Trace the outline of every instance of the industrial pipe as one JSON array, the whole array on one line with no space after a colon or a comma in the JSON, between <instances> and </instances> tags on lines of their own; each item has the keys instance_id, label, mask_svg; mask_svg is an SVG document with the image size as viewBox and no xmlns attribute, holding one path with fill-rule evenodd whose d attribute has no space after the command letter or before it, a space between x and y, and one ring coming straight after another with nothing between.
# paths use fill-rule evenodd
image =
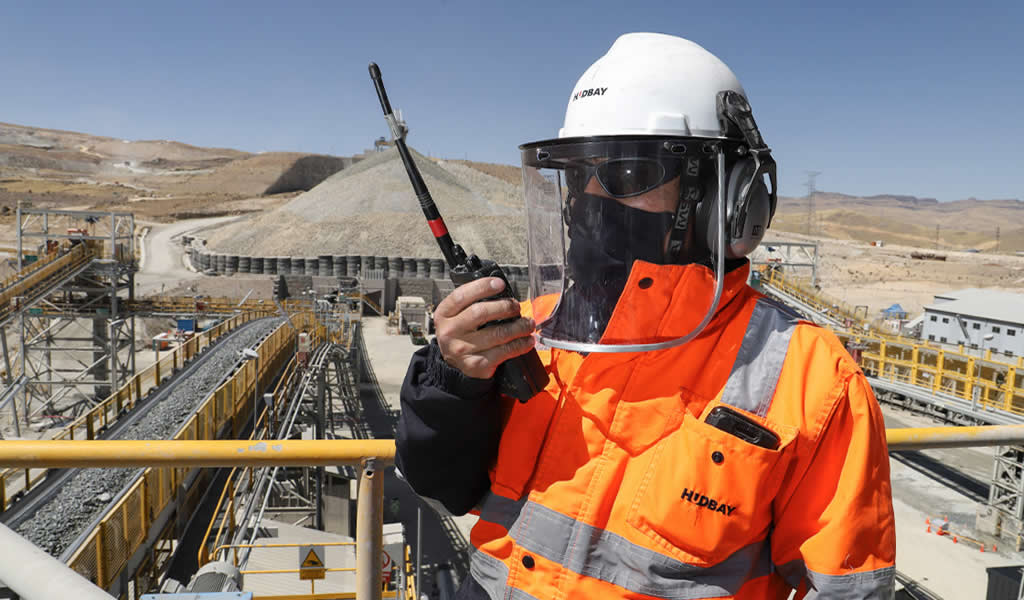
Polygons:
<instances>
[{"instance_id":1,"label":"industrial pipe","mask_svg":"<svg viewBox=\"0 0 1024 600\"><path fill-rule=\"evenodd\" d=\"M0 580L24 600L48 600L54 598L72 598L84 600L110 600L114 598L62 562L54 558L4 525L0 524Z\"/></svg>"},{"instance_id":2,"label":"industrial pipe","mask_svg":"<svg viewBox=\"0 0 1024 600\"><path fill-rule=\"evenodd\" d=\"M0 440L0 467L22 467L26 468L143 467L307 466L360 465L364 458L376 457L379 466L392 464L395 453L394 440L207 440L203 441L181 440L52 440L44 441Z\"/></svg>"},{"instance_id":3,"label":"industrial pipe","mask_svg":"<svg viewBox=\"0 0 1024 600\"><path fill-rule=\"evenodd\" d=\"M372 459L365 462L359 484L357 501L356 548L356 597L360 600L382 600L382 588L380 580L383 546L382 536L383 522L383 476L377 469L378 465Z\"/></svg>"},{"instance_id":4,"label":"industrial pipe","mask_svg":"<svg viewBox=\"0 0 1024 600\"><path fill-rule=\"evenodd\" d=\"M888 445L890 451L942 448L997 446L1024 445L1024 425L1006 425L1002 426L977 426L886 429Z\"/></svg>"}]
</instances>

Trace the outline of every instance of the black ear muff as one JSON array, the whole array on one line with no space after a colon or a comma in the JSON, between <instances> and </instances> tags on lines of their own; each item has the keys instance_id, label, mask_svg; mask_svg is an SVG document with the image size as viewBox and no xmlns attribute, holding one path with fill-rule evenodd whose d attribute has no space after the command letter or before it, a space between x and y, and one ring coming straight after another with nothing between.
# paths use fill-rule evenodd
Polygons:
<instances>
[{"instance_id":1,"label":"black ear muff","mask_svg":"<svg viewBox=\"0 0 1024 600\"><path fill-rule=\"evenodd\" d=\"M733 166L728 176L727 202L728 226L727 233L727 257L731 259L742 258L752 253L760 243L764 236L770 222L772 210L771 196L761 175L753 179L756 168L755 162L750 159L743 159Z\"/></svg>"},{"instance_id":2,"label":"black ear muff","mask_svg":"<svg viewBox=\"0 0 1024 600\"><path fill-rule=\"evenodd\" d=\"M761 176L750 183L756 168L755 161L743 158L730 167L725 179L727 183L725 196L726 208L725 254L727 259L739 259L748 255L761 243L771 218L771 196ZM718 205L717 178L710 178L703 200L698 204L696 223L698 239L704 242L709 250L714 251L717 247L718 223ZM743 197L745 191L747 196L746 203ZM750 190L744 190L749 184Z\"/></svg>"}]
</instances>

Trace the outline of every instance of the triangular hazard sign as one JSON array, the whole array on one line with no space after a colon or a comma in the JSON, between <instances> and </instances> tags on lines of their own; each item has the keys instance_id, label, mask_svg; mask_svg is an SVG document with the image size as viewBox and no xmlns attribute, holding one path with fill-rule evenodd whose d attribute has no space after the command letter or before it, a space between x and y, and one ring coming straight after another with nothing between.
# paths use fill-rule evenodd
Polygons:
<instances>
[{"instance_id":1,"label":"triangular hazard sign","mask_svg":"<svg viewBox=\"0 0 1024 600\"><path fill-rule=\"evenodd\" d=\"M301 565L302 568L324 568L323 563L317 555L314 549L310 549L307 555L303 561Z\"/></svg>"}]
</instances>

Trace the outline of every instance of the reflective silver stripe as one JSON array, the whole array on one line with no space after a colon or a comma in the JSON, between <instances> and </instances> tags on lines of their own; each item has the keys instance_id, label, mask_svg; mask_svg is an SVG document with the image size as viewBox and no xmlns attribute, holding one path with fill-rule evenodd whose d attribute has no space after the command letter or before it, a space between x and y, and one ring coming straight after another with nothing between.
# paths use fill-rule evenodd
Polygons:
<instances>
[{"instance_id":1,"label":"reflective silver stripe","mask_svg":"<svg viewBox=\"0 0 1024 600\"><path fill-rule=\"evenodd\" d=\"M509 592L509 600L539 600L528 593L516 588L512 588Z\"/></svg>"},{"instance_id":2,"label":"reflective silver stripe","mask_svg":"<svg viewBox=\"0 0 1024 600\"><path fill-rule=\"evenodd\" d=\"M535 503L527 502L511 533L516 542L528 551L560 564L570 571L616 585L632 592L673 600L685 600L734 596L746 581L770 574L771 566L767 539L746 546L715 566L704 568L691 565L635 544L616 534L585 524Z\"/></svg>"},{"instance_id":3,"label":"reflective silver stripe","mask_svg":"<svg viewBox=\"0 0 1024 600\"><path fill-rule=\"evenodd\" d=\"M763 417L767 414L781 371L791 337L799 317L790 310L773 301L762 298L757 301L738 352L729 378L722 393L722 402Z\"/></svg>"},{"instance_id":4,"label":"reflective silver stripe","mask_svg":"<svg viewBox=\"0 0 1024 600\"><path fill-rule=\"evenodd\" d=\"M893 600L895 592L895 567L886 567L877 570L841 575L827 575L807 570L807 579L809 583L809 590L804 600Z\"/></svg>"},{"instance_id":5,"label":"reflective silver stripe","mask_svg":"<svg viewBox=\"0 0 1024 600\"><path fill-rule=\"evenodd\" d=\"M525 496L519 500L512 500L492 492L488 491L480 505L480 519L489 522L503 526L506 530L511 529L523 506L526 502Z\"/></svg>"},{"instance_id":6,"label":"reflective silver stripe","mask_svg":"<svg viewBox=\"0 0 1024 600\"><path fill-rule=\"evenodd\" d=\"M489 596L491 600L502 600L506 587L509 571L506 565L501 561L480 550L476 550L471 556L470 565L470 574Z\"/></svg>"},{"instance_id":7,"label":"reflective silver stripe","mask_svg":"<svg viewBox=\"0 0 1024 600\"><path fill-rule=\"evenodd\" d=\"M470 566L470 574L473 578L488 595L491 600L537 600L533 595L518 589L507 587L506 583L509 574L507 566L501 561L477 549L471 557Z\"/></svg>"}]
</instances>

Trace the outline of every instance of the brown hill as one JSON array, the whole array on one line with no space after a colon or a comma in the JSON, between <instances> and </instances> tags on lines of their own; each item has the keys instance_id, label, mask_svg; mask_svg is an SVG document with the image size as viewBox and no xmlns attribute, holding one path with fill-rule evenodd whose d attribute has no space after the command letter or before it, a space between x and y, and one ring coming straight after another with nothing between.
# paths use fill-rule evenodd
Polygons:
<instances>
[{"instance_id":1,"label":"brown hill","mask_svg":"<svg viewBox=\"0 0 1024 600\"><path fill-rule=\"evenodd\" d=\"M815 220L808 229L808 198L781 197L773 229L798 233L812 233L840 239L894 243L923 247L954 249L995 249L997 228L999 229L1000 251L1020 250L1020 230L1024 228L1024 202L1015 199L1003 200L979 200L974 198L940 203L933 199L908 196L887 196L858 197L837 193L819 192L814 195Z\"/></svg>"},{"instance_id":2,"label":"brown hill","mask_svg":"<svg viewBox=\"0 0 1024 600\"><path fill-rule=\"evenodd\" d=\"M354 162L351 158L280 152L254 154L226 148L204 148L171 141L132 141L72 132L0 123L0 205L10 208L18 202L30 202L37 206L92 208L105 210L128 209L144 217L166 218L243 212L267 207L263 203L247 208L238 201L259 196L309 190L329 176Z\"/></svg>"}]
</instances>

